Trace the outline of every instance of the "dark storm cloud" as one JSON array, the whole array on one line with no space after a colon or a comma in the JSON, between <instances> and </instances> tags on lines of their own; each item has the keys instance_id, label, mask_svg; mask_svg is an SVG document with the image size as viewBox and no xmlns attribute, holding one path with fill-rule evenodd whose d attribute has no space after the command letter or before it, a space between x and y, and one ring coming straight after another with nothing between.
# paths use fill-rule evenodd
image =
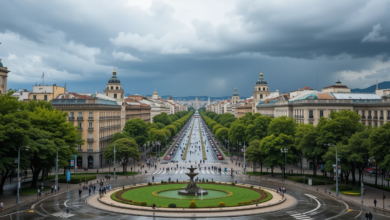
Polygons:
<instances>
[{"instance_id":1,"label":"dark storm cloud","mask_svg":"<svg viewBox=\"0 0 390 220\"><path fill-rule=\"evenodd\" d=\"M272 90L289 91L306 86L322 88L340 78L351 87L358 87L377 77L386 80L390 80L382 70L390 67L388 59L390 44L390 1L347 0L343 1L248 1L225 1L222 6L213 8L215 15L205 13L208 3L197 1L199 7L187 6L181 1L170 0L156 1L145 7L131 5L126 1L8 1L2 2L3 11L0 15L0 54L4 64L11 69L9 86L16 88L25 86L32 81L39 81L40 72L47 72L49 82L67 82L69 90L102 90L115 66L127 93L151 94L156 87L160 95L230 95L236 85L240 94L247 97L251 95L259 73L262 69ZM140 1L141 6L147 1Z\"/></svg>"}]
</instances>

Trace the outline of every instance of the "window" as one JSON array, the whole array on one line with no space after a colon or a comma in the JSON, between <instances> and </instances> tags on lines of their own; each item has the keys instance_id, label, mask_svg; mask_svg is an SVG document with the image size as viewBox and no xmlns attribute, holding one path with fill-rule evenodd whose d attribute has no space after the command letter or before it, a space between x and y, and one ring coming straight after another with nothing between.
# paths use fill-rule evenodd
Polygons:
<instances>
[{"instance_id":1,"label":"window","mask_svg":"<svg viewBox=\"0 0 390 220\"><path fill-rule=\"evenodd\" d=\"M47 101L47 95L44 95L44 100Z\"/></svg>"},{"instance_id":2,"label":"window","mask_svg":"<svg viewBox=\"0 0 390 220\"><path fill-rule=\"evenodd\" d=\"M265 91L265 87L263 87L263 91Z\"/></svg>"},{"instance_id":3,"label":"window","mask_svg":"<svg viewBox=\"0 0 390 220\"><path fill-rule=\"evenodd\" d=\"M36 95L33 95L33 100L37 100Z\"/></svg>"},{"instance_id":4,"label":"window","mask_svg":"<svg viewBox=\"0 0 390 220\"><path fill-rule=\"evenodd\" d=\"M78 150L81 151L82 150L82 146L80 145L78 145Z\"/></svg>"},{"instance_id":5,"label":"window","mask_svg":"<svg viewBox=\"0 0 390 220\"><path fill-rule=\"evenodd\" d=\"M368 111L368 116L371 116L371 111Z\"/></svg>"},{"instance_id":6,"label":"window","mask_svg":"<svg viewBox=\"0 0 390 220\"><path fill-rule=\"evenodd\" d=\"M355 111L357 115L359 115L359 111L357 110Z\"/></svg>"},{"instance_id":7,"label":"window","mask_svg":"<svg viewBox=\"0 0 390 220\"><path fill-rule=\"evenodd\" d=\"M109 87L107 87L107 90L109 90Z\"/></svg>"},{"instance_id":8,"label":"window","mask_svg":"<svg viewBox=\"0 0 390 220\"><path fill-rule=\"evenodd\" d=\"M370 122L367 124L370 126L372 126L372 123Z\"/></svg>"},{"instance_id":9,"label":"window","mask_svg":"<svg viewBox=\"0 0 390 220\"><path fill-rule=\"evenodd\" d=\"M70 117L74 117L74 112L70 112Z\"/></svg>"},{"instance_id":10,"label":"window","mask_svg":"<svg viewBox=\"0 0 390 220\"><path fill-rule=\"evenodd\" d=\"M89 113L89 117L92 118L93 116L93 112L90 111Z\"/></svg>"},{"instance_id":11,"label":"window","mask_svg":"<svg viewBox=\"0 0 390 220\"><path fill-rule=\"evenodd\" d=\"M114 94L114 98L117 98L117 94Z\"/></svg>"},{"instance_id":12,"label":"window","mask_svg":"<svg viewBox=\"0 0 390 220\"><path fill-rule=\"evenodd\" d=\"M313 110L309 110L309 118L314 118L313 114Z\"/></svg>"},{"instance_id":13,"label":"window","mask_svg":"<svg viewBox=\"0 0 390 220\"><path fill-rule=\"evenodd\" d=\"M2 85L6 84L5 83L4 77L2 77Z\"/></svg>"},{"instance_id":14,"label":"window","mask_svg":"<svg viewBox=\"0 0 390 220\"><path fill-rule=\"evenodd\" d=\"M93 138L93 134L91 133L89 133L89 138Z\"/></svg>"},{"instance_id":15,"label":"window","mask_svg":"<svg viewBox=\"0 0 390 220\"><path fill-rule=\"evenodd\" d=\"M374 116L377 116L377 111L374 111Z\"/></svg>"},{"instance_id":16,"label":"window","mask_svg":"<svg viewBox=\"0 0 390 220\"><path fill-rule=\"evenodd\" d=\"M375 127L378 127L377 124L378 123L375 123Z\"/></svg>"},{"instance_id":17,"label":"window","mask_svg":"<svg viewBox=\"0 0 390 220\"><path fill-rule=\"evenodd\" d=\"M91 122L89 122L89 128L93 128L93 123Z\"/></svg>"},{"instance_id":18,"label":"window","mask_svg":"<svg viewBox=\"0 0 390 220\"><path fill-rule=\"evenodd\" d=\"M88 149L90 150L94 149L92 147L92 144L88 144Z\"/></svg>"},{"instance_id":19,"label":"window","mask_svg":"<svg viewBox=\"0 0 390 220\"><path fill-rule=\"evenodd\" d=\"M118 86L117 85L116 90L118 90Z\"/></svg>"},{"instance_id":20,"label":"window","mask_svg":"<svg viewBox=\"0 0 390 220\"><path fill-rule=\"evenodd\" d=\"M78 122L78 127L81 128L82 128L82 123L80 122Z\"/></svg>"},{"instance_id":21,"label":"window","mask_svg":"<svg viewBox=\"0 0 390 220\"><path fill-rule=\"evenodd\" d=\"M383 117L383 110L381 110L380 113L380 117Z\"/></svg>"},{"instance_id":22,"label":"window","mask_svg":"<svg viewBox=\"0 0 390 220\"><path fill-rule=\"evenodd\" d=\"M362 111L362 116L365 116L365 111Z\"/></svg>"},{"instance_id":23,"label":"window","mask_svg":"<svg viewBox=\"0 0 390 220\"><path fill-rule=\"evenodd\" d=\"M363 122L362 123L365 127L365 122Z\"/></svg>"},{"instance_id":24,"label":"window","mask_svg":"<svg viewBox=\"0 0 390 220\"><path fill-rule=\"evenodd\" d=\"M260 93L260 99L264 98L263 97L262 93L261 95Z\"/></svg>"},{"instance_id":25,"label":"window","mask_svg":"<svg viewBox=\"0 0 390 220\"><path fill-rule=\"evenodd\" d=\"M82 112L80 110L78 113L78 117L82 117Z\"/></svg>"},{"instance_id":26,"label":"window","mask_svg":"<svg viewBox=\"0 0 390 220\"><path fill-rule=\"evenodd\" d=\"M113 90L113 86L111 86L111 90Z\"/></svg>"}]
</instances>

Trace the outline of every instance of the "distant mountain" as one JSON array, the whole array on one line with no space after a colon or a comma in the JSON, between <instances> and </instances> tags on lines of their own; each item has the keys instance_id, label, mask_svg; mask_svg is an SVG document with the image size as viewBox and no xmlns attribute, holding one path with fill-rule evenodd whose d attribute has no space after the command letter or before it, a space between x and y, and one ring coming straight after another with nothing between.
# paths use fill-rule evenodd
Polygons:
<instances>
[{"instance_id":1,"label":"distant mountain","mask_svg":"<svg viewBox=\"0 0 390 220\"><path fill-rule=\"evenodd\" d=\"M375 93L376 88L376 84L373 85L364 89L358 89L360 88L352 89L351 88L351 92L354 93ZM379 88L384 89L390 88L390 81L385 81L378 84L378 86Z\"/></svg>"}]
</instances>

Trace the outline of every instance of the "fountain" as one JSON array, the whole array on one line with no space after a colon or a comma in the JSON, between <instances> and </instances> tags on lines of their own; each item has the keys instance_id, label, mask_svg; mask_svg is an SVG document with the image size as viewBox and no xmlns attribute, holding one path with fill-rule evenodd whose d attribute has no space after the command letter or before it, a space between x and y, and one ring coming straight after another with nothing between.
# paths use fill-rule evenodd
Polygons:
<instances>
[{"instance_id":1,"label":"fountain","mask_svg":"<svg viewBox=\"0 0 390 220\"><path fill-rule=\"evenodd\" d=\"M190 183L189 181L188 185L178 192L179 195L196 195L200 193L202 196L203 198L203 195L207 195L209 193L205 190L202 190L201 188L196 185L193 179L194 177L198 175L198 173L194 173L194 170L198 169L193 167L192 168L192 164L191 167L186 169L189 169L190 171L190 172L185 174L190 177Z\"/></svg>"}]
</instances>

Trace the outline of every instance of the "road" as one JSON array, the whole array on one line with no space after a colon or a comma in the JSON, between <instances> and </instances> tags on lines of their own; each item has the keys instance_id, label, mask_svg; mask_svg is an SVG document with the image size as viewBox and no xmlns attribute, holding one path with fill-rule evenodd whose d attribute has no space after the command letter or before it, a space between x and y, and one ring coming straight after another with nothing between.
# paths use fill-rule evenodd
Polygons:
<instances>
[{"instance_id":1,"label":"road","mask_svg":"<svg viewBox=\"0 0 390 220\"><path fill-rule=\"evenodd\" d=\"M307 220L314 219L365 219L364 214L366 210L374 213L374 219L389 219L384 212L376 211L367 207L362 207L353 203L336 200L322 193L310 191L300 187L285 186L288 194L296 198L298 202L295 206L287 209L276 212L249 216L232 217L231 220L248 219L285 219L283 220L303 219ZM34 202L24 203L16 207L8 209L0 213L0 220L17 219L78 219L82 220L99 219L151 219L146 217L118 214L94 209L88 206L85 202L88 197L88 191L83 191L80 199L77 190L72 190L43 200L36 204L34 209L30 211L30 207ZM199 162L202 158L202 149L200 146L200 138L199 129L203 132L199 125L199 119L194 117L185 136L179 146L184 149L187 143L190 133L192 125L194 125L191 136L189 149L195 153L188 153L186 160L183 161L179 153L173 158L180 163L161 164L155 169L151 169L148 173L135 176L124 179L113 180L109 181L113 188L136 183L144 183L152 180L153 176L155 182L166 181L169 177L173 180L184 180L189 178L184 173L188 171L184 168L191 165L199 166ZM248 178L242 174L236 174L232 177L229 171L220 173L207 168L211 166L224 167L224 161L218 161L209 149L205 163L201 163L201 170L197 170L199 173L198 177L218 181L231 181L244 182L247 184L255 184L273 188L279 187L283 183L272 180L261 180L257 177ZM209 144L206 137L202 139L206 141L205 149L211 148L210 142ZM170 218L156 218L153 219L172 219ZM168 171L167 172L167 168L172 168ZM66 213L68 209L70 213Z\"/></svg>"}]
</instances>

